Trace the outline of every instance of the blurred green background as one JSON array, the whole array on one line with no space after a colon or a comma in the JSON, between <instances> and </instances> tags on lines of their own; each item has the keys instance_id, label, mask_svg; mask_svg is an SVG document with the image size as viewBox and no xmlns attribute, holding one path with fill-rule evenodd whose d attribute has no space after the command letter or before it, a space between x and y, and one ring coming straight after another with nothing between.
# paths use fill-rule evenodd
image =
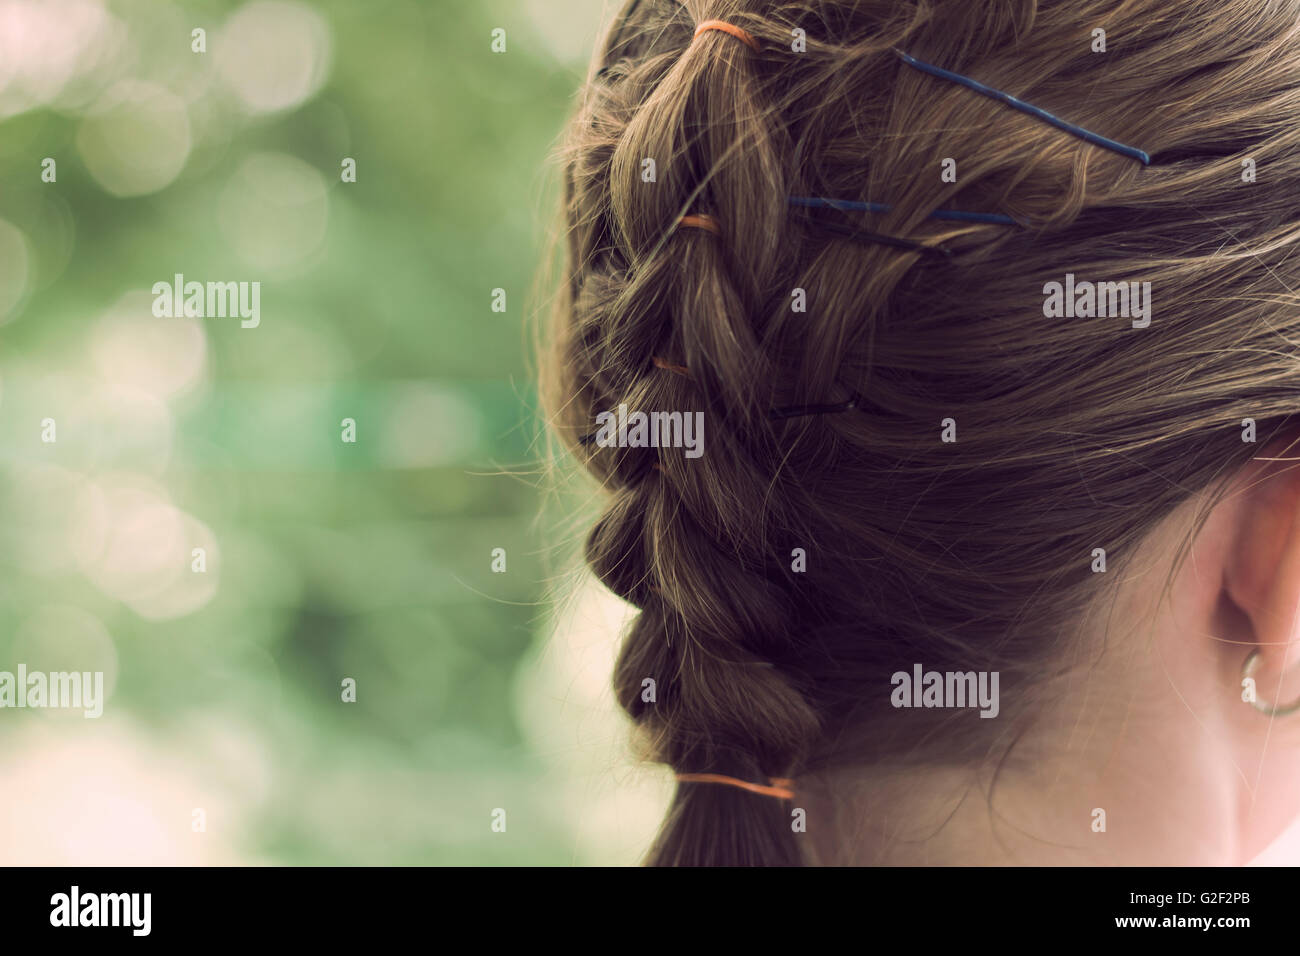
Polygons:
<instances>
[{"instance_id":1,"label":"blurred green background","mask_svg":"<svg viewBox=\"0 0 1300 956\"><path fill-rule=\"evenodd\" d=\"M567 540L548 531L527 328L557 192L550 155L611 5L597 0L416 0L215 2L0 0L0 669L103 671L110 695L99 721L62 711L0 710L0 863L535 864L635 861L665 795L661 780L628 766L606 684L621 608L581 581L557 615L548 602ZM180 273L189 281L261 282L261 325L242 329L238 318L155 318L151 287ZM356 703L341 701L342 679L356 679ZM356 443L342 441L342 419L356 420ZM505 549L506 572L491 570L495 548ZM193 570L193 548L205 549L206 571ZM493 831L494 810L506 810L506 832ZM494 289L505 290L505 312L493 310ZM496 28L505 31L505 52L492 50ZM350 157L357 181L340 176Z\"/></svg>"}]
</instances>

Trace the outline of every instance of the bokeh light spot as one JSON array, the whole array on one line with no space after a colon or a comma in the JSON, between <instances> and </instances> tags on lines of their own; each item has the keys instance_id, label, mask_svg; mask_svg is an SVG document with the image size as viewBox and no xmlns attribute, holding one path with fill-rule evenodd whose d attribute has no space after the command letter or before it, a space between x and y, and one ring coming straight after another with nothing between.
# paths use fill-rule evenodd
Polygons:
<instances>
[{"instance_id":1,"label":"bokeh light spot","mask_svg":"<svg viewBox=\"0 0 1300 956\"><path fill-rule=\"evenodd\" d=\"M304 4L285 0L260 0L244 6L228 20L215 45L218 67L227 85L250 113L273 112L297 107L317 92L328 75L331 45L329 28L321 16Z\"/></svg>"},{"instance_id":2,"label":"bokeh light spot","mask_svg":"<svg viewBox=\"0 0 1300 956\"><path fill-rule=\"evenodd\" d=\"M223 231L242 259L263 274L282 274L302 264L323 242L328 214L326 187L320 173L308 164L285 154L259 153L247 158L232 177L223 193L219 216Z\"/></svg>"},{"instance_id":3,"label":"bokeh light spot","mask_svg":"<svg viewBox=\"0 0 1300 956\"><path fill-rule=\"evenodd\" d=\"M17 227L5 220L0 220L0 324L13 317L29 289L31 272L31 258L26 237Z\"/></svg>"},{"instance_id":4,"label":"bokeh light spot","mask_svg":"<svg viewBox=\"0 0 1300 956\"><path fill-rule=\"evenodd\" d=\"M91 175L108 193L123 197L145 195L162 189L174 181L184 167L192 146L189 120L183 100L161 87L132 80L124 80L114 85L88 112L77 133L77 146Z\"/></svg>"}]
</instances>

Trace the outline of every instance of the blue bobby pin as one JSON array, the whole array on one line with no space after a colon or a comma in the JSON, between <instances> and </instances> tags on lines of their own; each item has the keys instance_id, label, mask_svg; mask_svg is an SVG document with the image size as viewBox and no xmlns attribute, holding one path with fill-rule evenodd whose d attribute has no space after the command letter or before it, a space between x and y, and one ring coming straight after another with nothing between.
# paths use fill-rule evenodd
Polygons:
<instances>
[{"instance_id":1,"label":"blue bobby pin","mask_svg":"<svg viewBox=\"0 0 1300 956\"><path fill-rule=\"evenodd\" d=\"M960 84L1093 144L1139 161L1144 165L1149 165L1150 159L1147 153L1137 148L1128 146L1063 120L1048 112L970 78L921 61L909 55L896 50L897 55L909 66L939 78Z\"/></svg>"},{"instance_id":2,"label":"blue bobby pin","mask_svg":"<svg viewBox=\"0 0 1300 956\"><path fill-rule=\"evenodd\" d=\"M831 208L843 211L863 211L880 214L889 213L893 207L880 203L845 200L817 197L798 197L790 196L787 204L808 208ZM1018 225L1013 218L1004 214L960 211L939 209L929 214L929 218L950 221L990 223L1004 225Z\"/></svg>"}]
</instances>

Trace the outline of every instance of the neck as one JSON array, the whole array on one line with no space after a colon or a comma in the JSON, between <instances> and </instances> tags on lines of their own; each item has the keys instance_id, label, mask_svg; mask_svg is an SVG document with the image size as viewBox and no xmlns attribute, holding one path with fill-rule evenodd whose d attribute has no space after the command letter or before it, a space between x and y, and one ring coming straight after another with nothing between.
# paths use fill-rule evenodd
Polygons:
<instances>
[{"instance_id":1,"label":"neck","mask_svg":"<svg viewBox=\"0 0 1300 956\"><path fill-rule=\"evenodd\" d=\"M1142 729L1076 725L1039 728L1035 736L1024 735L1004 758L980 767L879 766L833 771L800 780L796 805L806 805L815 862L836 865L1238 865L1247 861L1237 825L1248 814L1240 781L1217 748L1206 745L1206 734L1188 734L1185 725L1156 722Z\"/></svg>"}]
</instances>

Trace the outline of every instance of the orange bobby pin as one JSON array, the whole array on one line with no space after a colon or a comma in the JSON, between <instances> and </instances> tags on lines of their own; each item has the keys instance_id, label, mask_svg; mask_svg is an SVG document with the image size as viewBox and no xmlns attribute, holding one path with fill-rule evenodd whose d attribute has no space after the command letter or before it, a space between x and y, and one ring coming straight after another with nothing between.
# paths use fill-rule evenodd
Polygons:
<instances>
[{"instance_id":1,"label":"orange bobby pin","mask_svg":"<svg viewBox=\"0 0 1300 956\"><path fill-rule=\"evenodd\" d=\"M717 236L721 236L721 229L717 222L710 216L701 214L699 215L686 215L679 218L678 227L690 227L703 229L712 233Z\"/></svg>"},{"instance_id":2,"label":"orange bobby pin","mask_svg":"<svg viewBox=\"0 0 1300 956\"><path fill-rule=\"evenodd\" d=\"M727 33L748 45L757 53L760 49L758 41L748 32L733 24L717 19L712 19L700 23L695 30L694 37L698 38L703 32L715 30Z\"/></svg>"},{"instance_id":3,"label":"orange bobby pin","mask_svg":"<svg viewBox=\"0 0 1300 956\"><path fill-rule=\"evenodd\" d=\"M770 778L770 786L756 784L724 775L708 773L680 773L676 775L677 780L685 782L714 783L737 787L757 794L785 799L793 799L793 780L786 778Z\"/></svg>"},{"instance_id":4,"label":"orange bobby pin","mask_svg":"<svg viewBox=\"0 0 1300 956\"><path fill-rule=\"evenodd\" d=\"M686 366L671 364L658 357L651 357L655 367L689 378L690 376L689 370Z\"/></svg>"}]
</instances>

